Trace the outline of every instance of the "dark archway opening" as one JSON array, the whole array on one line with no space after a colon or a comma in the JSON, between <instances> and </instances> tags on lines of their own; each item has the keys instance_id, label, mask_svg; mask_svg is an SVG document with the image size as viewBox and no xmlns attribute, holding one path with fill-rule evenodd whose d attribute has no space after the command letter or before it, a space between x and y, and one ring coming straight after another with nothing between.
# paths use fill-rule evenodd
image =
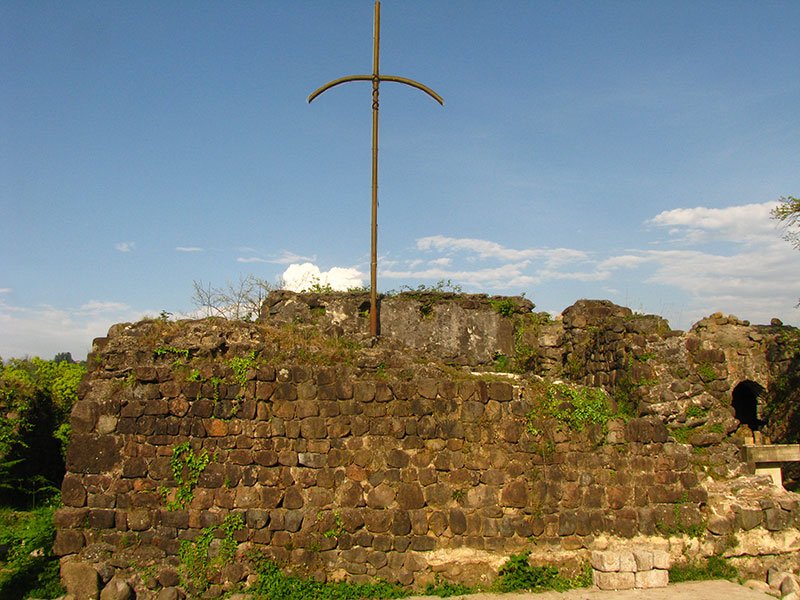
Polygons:
<instances>
[{"instance_id":1,"label":"dark archway opening","mask_svg":"<svg viewBox=\"0 0 800 600\"><path fill-rule=\"evenodd\" d=\"M753 431L758 431L767 423L759 418L758 412L758 399L764 393L764 388L758 384L752 381L741 381L734 389L732 393L732 403L735 413L735 417L739 420L741 424L746 425Z\"/></svg>"}]
</instances>

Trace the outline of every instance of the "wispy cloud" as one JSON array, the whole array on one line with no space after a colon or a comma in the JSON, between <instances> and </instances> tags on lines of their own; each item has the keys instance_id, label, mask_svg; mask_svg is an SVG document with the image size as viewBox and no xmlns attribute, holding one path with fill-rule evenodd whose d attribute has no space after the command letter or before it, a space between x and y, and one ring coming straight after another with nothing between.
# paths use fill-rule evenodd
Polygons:
<instances>
[{"instance_id":1,"label":"wispy cloud","mask_svg":"<svg viewBox=\"0 0 800 600\"><path fill-rule=\"evenodd\" d=\"M718 208L696 207L664 211L643 223L657 235L644 248L628 248L623 253L602 255L575 248L551 248L537 247L509 248L491 240L434 235L418 239L415 246L417 252L403 260L395 256L391 262L381 263L381 278L398 279L410 283L414 280L445 280L497 293L514 293L533 286L555 296L562 287L557 282L570 283L580 294L627 294L631 286L658 311L672 298L681 298L681 326L691 325L686 319L698 319L718 310L760 322L767 322L773 316L797 320L792 308L800 295L800 287L794 283L800 270L800 253L782 239L770 212L774 202Z\"/></svg>"},{"instance_id":2,"label":"wispy cloud","mask_svg":"<svg viewBox=\"0 0 800 600\"><path fill-rule=\"evenodd\" d=\"M290 265L296 263L303 263L308 262L312 263L316 261L316 256L303 256L283 249L281 252L275 255L242 257L238 257L236 260L241 263L260 263L273 264ZM257 253L252 249L240 249L241 251L251 253Z\"/></svg>"},{"instance_id":3,"label":"wispy cloud","mask_svg":"<svg viewBox=\"0 0 800 600\"><path fill-rule=\"evenodd\" d=\"M191 246L187 247L181 246L179 246L174 249L178 252L188 253L192 253L203 252L204 248Z\"/></svg>"},{"instance_id":4,"label":"wispy cloud","mask_svg":"<svg viewBox=\"0 0 800 600\"><path fill-rule=\"evenodd\" d=\"M56 353L68 351L77 359L83 358L91 348L92 339L105 335L111 325L116 323L137 321L147 315L155 315L159 311L142 311L119 302L91 300L77 308L60 308L50 305L40 305L29 307L14 305L0 299L0 356L7 358L24 356L24 354L37 355L44 358L52 358Z\"/></svg>"},{"instance_id":5,"label":"wispy cloud","mask_svg":"<svg viewBox=\"0 0 800 600\"><path fill-rule=\"evenodd\" d=\"M245 264L254 263L269 263L269 260L257 257L239 257L235 260L240 263L247 263Z\"/></svg>"},{"instance_id":6,"label":"wispy cloud","mask_svg":"<svg viewBox=\"0 0 800 600\"><path fill-rule=\"evenodd\" d=\"M646 222L647 225L667 229L670 235L677 240L695 244L719 240L724 240L742 243L774 243L779 241L776 224L770 217L770 212L776 205L775 200L766 203L741 205L721 208L696 207L692 208L680 208L662 212Z\"/></svg>"},{"instance_id":7,"label":"wispy cloud","mask_svg":"<svg viewBox=\"0 0 800 600\"><path fill-rule=\"evenodd\" d=\"M277 256L271 257L269 262L276 264L287 264L307 262L314 262L317 260L315 255L310 257L297 254L283 249Z\"/></svg>"},{"instance_id":8,"label":"wispy cloud","mask_svg":"<svg viewBox=\"0 0 800 600\"><path fill-rule=\"evenodd\" d=\"M135 248L135 242L125 241L127 242L120 242L114 245L114 247L117 251L125 253L130 252Z\"/></svg>"}]
</instances>

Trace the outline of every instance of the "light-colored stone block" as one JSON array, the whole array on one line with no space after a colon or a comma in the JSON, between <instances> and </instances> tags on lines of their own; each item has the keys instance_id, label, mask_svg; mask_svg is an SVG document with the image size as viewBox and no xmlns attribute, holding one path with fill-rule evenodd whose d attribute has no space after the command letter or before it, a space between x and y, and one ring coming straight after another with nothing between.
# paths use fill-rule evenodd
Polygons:
<instances>
[{"instance_id":1,"label":"light-colored stone block","mask_svg":"<svg viewBox=\"0 0 800 600\"><path fill-rule=\"evenodd\" d=\"M669 582L669 573L667 570L657 569L652 569L654 570L642 571L635 573L635 587L644 589L666 587Z\"/></svg>"},{"instance_id":2,"label":"light-colored stone block","mask_svg":"<svg viewBox=\"0 0 800 600\"><path fill-rule=\"evenodd\" d=\"M619 572L628 572L635 573L637 570L637 563L634 557L633 552L629 551L621 551L619 554Z\"/></svg>"},{"instance_id":3,"label":"light-colored stone block","mask_svg":"<svg viewBox=\"0 0 800 600\"><path fill-rule=\"evenodd\" d=\"M744 582L743 586L747 588L765 593L769 593L771 588L770 588L769 584L764 581L756 580L751 579Z\"/></svg>"},{"instance_id":4,"label":"light-colored stone block","mask_svg":"<svg viewBox=\"0 0 800 600\"><path fill-rule=\"evenodd\" d=\"M619 553L612 551L593 551L591 555L591 562L593 569L603 572L618 572L620 566Z\"/></svg>"},{"instance_id":5,"label":"light-colored stone block","mask_svg":"<svg viewBox=\"0 0 800 600\"><path fill-rule=\"evenodd\" d=\"M775 567L770 567L767 572L767 582L771 588L775 589L779 589L783 581L789 574L788 572L782 571Z\"/></svg>"},{"instance_id":6,"label":"light-colored stone block","mask_svg":"<svg viewBox=\"0 0 800 600\"><path fill-rule=\"evenodd\" d=\"M634 549L633 553L636 563L637 571L648 571L654 568L653 561L653 552L650 550L640 548Z\"/></svg>"},{"instance_id":7,"label":"light-colored stone block","mask_svg":"<svg viewBox=\"0 0 800 600\"><path fill-rule=\"evenodd\" d=\"M780 591L782 596L786 596L792 593L800 593L800 581L796 575L789 573L783 580L780 585Z\"/></svg>"},{"instance_id":8,"label":"light-colored stone block","mask_svg":"<svg viewBox=\"0 0 800 600\"><path fill-rule=\"evenodd\" d=\"M625 573L615 572L607 572L593 571L593 577L594 585L602 590L624 590L633 589L635 582L635 574L630 572Z\"/></svg>"},{"instance_id":9,"label":"light-colored stone block","mask_svg":"<svg viewBox=\"0 0 800 600\"><path fill-rule=\"evenodd\" d=\"M667 570L671 567L671 562L669 553L663 550L653 550L653 568Z\"/></svg>"}]
</instances>

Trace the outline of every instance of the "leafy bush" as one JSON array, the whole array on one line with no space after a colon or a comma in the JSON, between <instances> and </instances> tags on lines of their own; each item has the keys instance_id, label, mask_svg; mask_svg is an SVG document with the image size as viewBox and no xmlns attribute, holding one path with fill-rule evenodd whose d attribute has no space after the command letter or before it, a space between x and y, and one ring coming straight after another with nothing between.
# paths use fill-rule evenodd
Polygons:
<instances>
[{"instance_id":1,"label":"leafy bush","mask_svg":"<svg viewBox=\"0 0 800 600\"><path fill-rule=\"evenodd\" d=\"M529 590L536 591L549 590L564 591L568 589L591 586L591 568L585 568L576 578L569 578L561 575L556 567L550 565L546 566L532 566L529 561L530 550L519 554L512 554L505 564L499 569L499 578L495 581L493 588L500 592L509 592L519 590Z\"/></svg>"},{"instance_id":2,"label":"leafy bush","mask_svg":"<svg viewBox=\"0 0 800 600\"><path fill-rule=\"evenodd\" d=\"M29 359L12 359L4 364L0 361L0 502L20 507L40 502L56 493L64 474L64 454L69 431L67 422L70 411L77 398L77 387L86 372L85 366L63 360L57 362L33 358Z\"/></svg>"},{"instance_id":3,"label":"leafy bush","mask_svg":"<svg viewBox=\"0 0 800 600\"><path fill-rule=\"evenodd\" d=\"M501 299L490 299L489 302L493 309L500 315L506 317L511 317L514 313L516 309L516 304L512 298L503 298Z\"/></svg>"},{"instance_id":4,"label":"leafy bush","mask_svg":"<svg viewBox=\"0 0 800 600\"><path fill-rule=\"evenodd\" d=\"M0 509L0 546L6 551L0 557L0 597L9 600L14 600L31 597L38 598L53 598L65 594L59 580L59 562L52 552L54 536L53 519L54 506L44 506L28 512L21 512L8 509Z\"/></svg>"},{"instance_id":5,"label":"leafy bush","mask_svg":"<svg viewBox=\"0 0 800 600\"><path fill-rule=\"evenodd\" d=\"M529 429L534 434L539 433L534 422L543 418L553 418L575 431L582 431L587 425L596 424L605 427L612 414L606 393L602 389L582 386L576 386L559 383L551 383L546 386L544 397L528 415Z\"/></svg>"}]
</instances>

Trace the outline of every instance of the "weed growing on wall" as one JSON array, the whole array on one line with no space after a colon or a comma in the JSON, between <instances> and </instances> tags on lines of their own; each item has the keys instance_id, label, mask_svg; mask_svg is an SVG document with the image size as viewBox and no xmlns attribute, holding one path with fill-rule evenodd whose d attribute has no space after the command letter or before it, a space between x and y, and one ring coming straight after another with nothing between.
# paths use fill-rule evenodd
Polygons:
<instances>
[{"instance_id":1,"label":"weed growing on wall","mask_svg":"<svg viewBox=\"0 0 800 600\"><path fill-rule=\"evenodd\" d=\"M193 491L197 484L200 476L210 462L212 458L205 448L197 455L187 440L174 447L170 461L173 478L177 484L174 499L168 499L171 490L165 487L161 487L161 493L168 510L178 510L186 507L194 497Z\"/></svg>"},{"instance_id":2,"label":"weed growing on wall","mask_svg":"<svg viewBox=\"0 0 800 600\"><path fill-rule=\"evenodd\" d=\"M737 569L724 558L720 556L713 555L706 559L698 560L693 560L674 565L669 571L669 582L674 583L686 581L711 580L720 579L734 580L738 579L739 575Z\"/></svg>"},{"instance_id":3,"label":"weed growing on wall","mask_svg":"<svg viewBox=\"0 0 800 600\"><path fill-rule=\"evenodd\" d=\"M210 581L224 565L229 563L234 559L237 545L233 536L236 531L244 528L244 522L241 514L229 514L219 527L209 527L202 529L199 536L194 541L182 540L180 544L179 555L181 562L181 570L186 582L193 588L199 591L207 589ZM216 537L218 532L222 534L221 542L216 553L211 557L209 550L212 542Z\"/></svg>"},{"instance_id":4,"label":"weed growing on wall","mask_svg":"<svg viewBox=\"0 0 800 600\"><path fill-rule=\"evenodd\" d=\"M332 527L323 533L323 537L328 538L338 538L344 531L344 523L340 513L338 511L334 511L334 523Z\"/></svg>"},{"instance_id":5,"label":"weed growing on wall","mask_svg":"<svg viewBox=\"0 0 800 600\"><path fill-rule=\"evenodd\" d=\"M543 419L554 419L565 426L574 431L582 431L586 426L594 424L605 427L612 414L606 393L602 389L583 386L575 386L562 383L551 383L546 386L544 395L528 415L528 429L531 434L536 435L540 433L537 423Z\"/></svg>"},{"instance_id":6,"label":"weed growing on wall","mask_svg":"<svg viewBox=\"0 0 800 600\"><path fill-rule=\"evenodd\" d=\"M512 298L503 298L501 299L490 299L489 302L493 309L500 315L504 317L511 317L514 313L516 309L516 305Z\"/></svg>"},{"instance_id":7,"label":"weed growing on wall","mask_svg":"<svg viewBox=\"0 0 800 600\"><path fill-rule=\"evenodd\" d=\"M233 371L235 381L242 387L246 384L248 371L257 367L256 351L252 350L246 357L235 357L229 360L228 364Z\"/></svg>"},{"instance_id":8,"label":"weed growing on wall","mask_svg":"<svg viewBox=\"0 0 800 600\"><path fill-rule=\"evenodd\" d=\"M688 495L685 490L673 507L673 524L670 525L663 522L656 523L656 527L660 533L666 536L686 536L694 538L699 538L706 532L706 522L703 520L697 523L687 523L683 517L683 508L688 502Z\"/></svg>"},{"instance_id":9,"label":"weed growing on wall","mask_svg":"<svg viewBox=\"0 0 800 600\"><path fill-rule=\"evenodd\" d=\"M701 379L704 383L708 383L714 380L718 377L716 372L712 365L708 363L702 363L696 367L696 372Z\"/></svg>"},{"instance_id":10,"label":"weed growing on wall","mask_svg":"<svg viewBox=\"0 0 800 600\"><path fill-rule=\"evenodd\" d=\"M404 598L411 595L410 591L398 585L385 582L365 583L338 582L332 583L322 583L314 580L284 574L276 564L261 554L253 554L250 558L254 564L258 578L255 584L248 588L247 592L257 598L268 600L306 600L312 598L316 600L355 600Z\"/></svg>"},{"instance_id":11,"label":"weed growing on wall","mask_svg":"<svg viewBox=\"0 0 800 600\"><path fill-rule=\"evenodd\" d=\"M154 349L154 356L159 357L170 356L174 356L176 357L173 364L175 366L180 366L190 359L190 352L188 349L184 349L173 346L160 346Z\"/></svg>"}]
</instances>

